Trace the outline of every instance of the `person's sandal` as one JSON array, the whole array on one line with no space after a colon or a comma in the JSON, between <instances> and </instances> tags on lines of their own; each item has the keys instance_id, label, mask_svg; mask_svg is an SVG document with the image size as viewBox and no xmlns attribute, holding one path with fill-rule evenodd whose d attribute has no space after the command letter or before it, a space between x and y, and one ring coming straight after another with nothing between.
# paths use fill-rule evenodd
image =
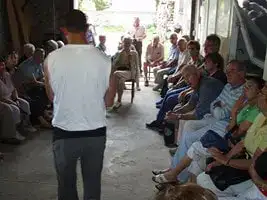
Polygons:
<instances>
[{"instance_id":1,"label":"person's sandal","mask_svg":"<svg viewBox=\"0 0 267 200\"><path fill-rule=\"evenodd\" d=\"M155 188L160 191L164 190L166 188L167 184L158 184L154 186L156 187Z\"/></svg>"},{"instance_id":2,"label":"person's sandal","mask_svg":"<svg viewBox=\"0 0 267 200\"><path fill-rule=\"evenodd\" d=\"M155 183L162 184L176 183L177 181L176 180L174 181L167 180L164 175L165 174L158 174L160 175L153 176L152 179Z\"/></svg>"},{"instance_id":3,"label":"person's sandal","mask_svg":"<svg viewBox=\"0 0 267 200\"><path fill-rule=\"evenodd\" d=\"M163 174L169 171L171 169L165 169L161 170L156 169L152 170L152 174L156 176L156 175Z\"/></svg>"}]
</instances>

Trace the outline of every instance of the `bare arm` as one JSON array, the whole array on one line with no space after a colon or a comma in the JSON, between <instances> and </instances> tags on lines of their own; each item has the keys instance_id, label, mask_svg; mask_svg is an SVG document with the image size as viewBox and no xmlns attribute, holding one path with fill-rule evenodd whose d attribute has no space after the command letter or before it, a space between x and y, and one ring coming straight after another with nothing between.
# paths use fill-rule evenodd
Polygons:
<instances>
[{"instance_id":1,"label":"bare arm","mask_svg":"<svg viewBox=\"0 0 267 200\"><path fill-rule=\"evenodd\" d=\"M51 102L53 102L54 97L54 93L51 86L50 78L50 74L48 68L48 64L47 59L44 63L44 70L45 86L46 92L48 97Z\"/></svg>"}]
</instances>

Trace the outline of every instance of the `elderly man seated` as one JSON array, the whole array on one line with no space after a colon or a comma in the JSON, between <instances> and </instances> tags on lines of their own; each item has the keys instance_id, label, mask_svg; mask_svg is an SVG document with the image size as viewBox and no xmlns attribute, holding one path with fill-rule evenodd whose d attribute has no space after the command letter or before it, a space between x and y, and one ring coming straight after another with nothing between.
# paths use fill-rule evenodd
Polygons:
<instances>
[{"instance_id":1,"label":"elderly man seated","mask_svg":"<svg viewBox=\"0 0 267 200\"><path fill-rule=\"evenodd\" d=\"M147 77L148 69L148 67L155 67L160 64L161 60L162 62L164 58L164 46L159 42L160 40L159 36L154 36L153 39L153 41L147 46L146 55L145 57L146 61L144 64L144 67L145 83L146 88L149 84Z\"/></svg>"},{"instance_id":2,"label":"elderly man seated","mask_svg":"<svg viewBox=\"0 0 267 200\"><path fill-rule=\"evenodd\" d=\"M43 64L45 53L43 49L36 49L36 50L33 56L25 61L19 65L18 69L14 75L14 79L15 87L18 89L19 95L28 100L30 104L31 110L31 116L34 120L38 119L42 127L46 128L50 128L51 126L49 122L48 116L45 116L45 111L49 102L48 98L46 94L44 86L43 73Z\"/></svg>"},{"instance_id":3,"label":"elderly man seated","mask_svg":"<svg viewBox=\"0 0 267 200\"><path fill-rule=\"evenodd\" d=\"M19 60L19 63L17 64L20 64L29 58L32 57L35 51L35 46L33 44L29 43L28 43L24 45L23 48L23 54Z\"/></svg>"},{"instance_id":4,"label":"elderly man seated","mask_svg":"<svg viewBox=\"0 0 267 200\"><path fill-rule=\"evenodd\" d=\"M135 50L131 50L132 40L130 37L125 37L123 41L123 48L121 52L117 55L113 62L110 83L111 97L112 95L113 103L117 92L118 98L116 103L114 104L113 109L118 109L121 105L121 101L125 85L125 81L132 79L136 80L137 86L139 89L139 73L140 75L139 68L138 54Z\"/></svg>"},{"instance_id":5,"label":"elderly man seated","mask_svg":"<svg viewBox=\"0 0 267 200\"><path fill-rule=\"evenodd\" d=\"M176 33L172 33L170 37L170 43L172 44L169 52L169 56L166 62L161 63L159 66L153 68L153 72L155 77L155 83L157 84L153 89L154 91L158 91L163 86L164 82L164 75L166 75L170 74L175 71L178 61L179 55L179 51L177 47L177 45L178 37Z\"/></svg>"}]
</instances>

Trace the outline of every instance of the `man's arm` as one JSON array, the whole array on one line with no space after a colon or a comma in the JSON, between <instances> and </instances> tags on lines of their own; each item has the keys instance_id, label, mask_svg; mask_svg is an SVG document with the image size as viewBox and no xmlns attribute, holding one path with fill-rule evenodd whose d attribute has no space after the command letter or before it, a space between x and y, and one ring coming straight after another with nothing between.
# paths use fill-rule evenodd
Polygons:
<instances>
[{"instance_id":1,"label":"man's arm","mask_svg":"<svg viewBox=\"0 0 267 200\"><path fill-rule=\"evenodd\" d=\"M50 75L48 67L48 59L46 59L44 63L44 70L45 86L46 92L48 97L51 102L53 102L54 98L54 93L52 89L50 79Z\"/></svg>"}]
</instances>

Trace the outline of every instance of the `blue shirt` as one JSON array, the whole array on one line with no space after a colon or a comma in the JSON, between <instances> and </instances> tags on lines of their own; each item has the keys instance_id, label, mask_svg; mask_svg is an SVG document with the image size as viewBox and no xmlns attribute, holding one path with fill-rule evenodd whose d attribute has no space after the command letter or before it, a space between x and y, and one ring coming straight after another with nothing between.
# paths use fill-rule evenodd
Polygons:
<instances>
[{"instance_id":1,"label":"blue shirt","mask_svg":"<svg viewBox=\"0 0 267 200\"><path fill-rule=\"evenodd\" d=\"M172 45L170 48L169 52L168 61L176 59L180 58L179 57L179 53L178 49L176 45Z\"/></svg>"},{"instance_id":2,"label":"blue shirt","mask_svg":"<svg viewBox=\"0 0 267 200\"><path fill-rule=\"evenodd\" d=\"M210 77L204 76L202 76L200 81L199 88L195 90L191 96L189 103L195 106L195 114L196 118L200 120L201 119L205 116L204 115L210 112L210 105L218 96L221 92L224 86L222 82L216 79Z\"/></svg>"},{"instance_id":3,"label":"blue shirt","mask_svg":"<svg viewBox=\"0 0 267 200\"><path fill-rule=\"evenodd\" d=\"M14 82L16 86L16 87L20 87L23 83L32 81L34 76L37 80L43 78L43 68L42 64L38 64L34 61L32 57L23 62L19 65L18 69L14 75Z\"/></svg>"}]
</instances>

